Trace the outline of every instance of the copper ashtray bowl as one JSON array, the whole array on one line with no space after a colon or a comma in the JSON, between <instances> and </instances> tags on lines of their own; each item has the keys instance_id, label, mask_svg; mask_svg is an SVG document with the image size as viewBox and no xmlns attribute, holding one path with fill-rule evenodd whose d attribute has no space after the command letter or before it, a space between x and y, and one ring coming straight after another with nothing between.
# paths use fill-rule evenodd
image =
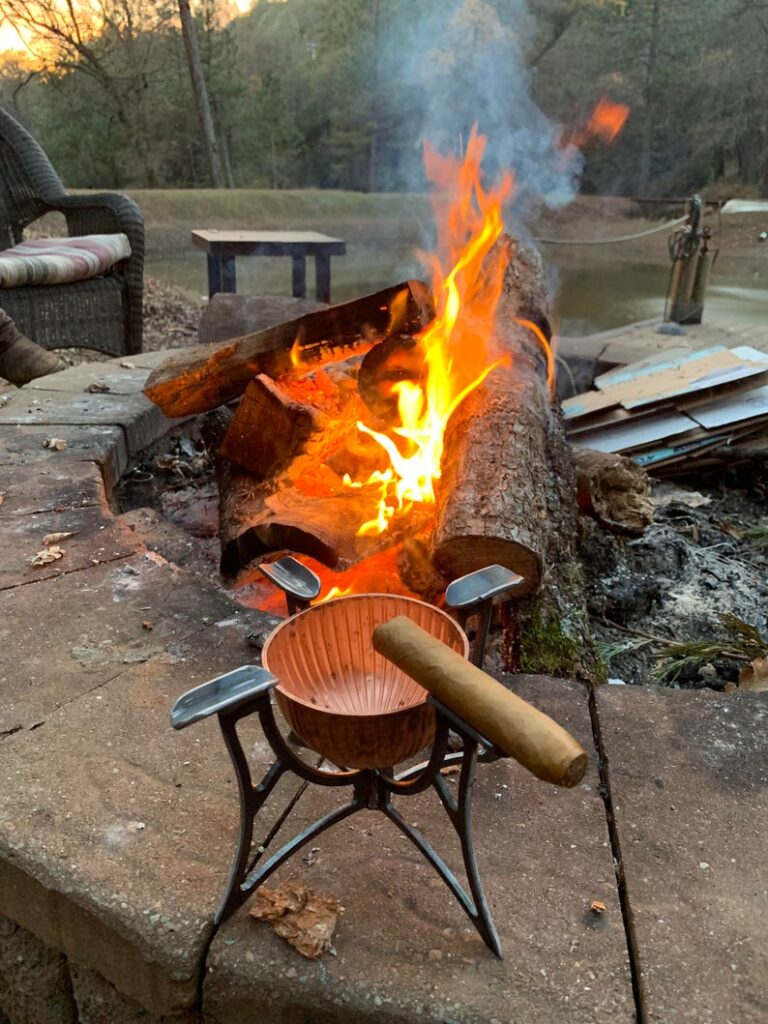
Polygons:
<instances>
[{"instance_id":1,"label":"copper ashtray bowl","mask_svg":"<svg viewBox=\"0 0 768 1024\"><path fill-rule=\"evenodd\" d=\"M352 768L383 768L399 764L428 746L434 737L435 718L425 690L372 648L372 633L377 626L403 614L466 658L470 647L464 631L446 612L413 599L387 594L366 594L344 597L314 606L286 620L271 634L262 652L263 665L279 680L276 690L278 704L290 727L310 747L336 765Z\"/></svg>"}]
</instances>

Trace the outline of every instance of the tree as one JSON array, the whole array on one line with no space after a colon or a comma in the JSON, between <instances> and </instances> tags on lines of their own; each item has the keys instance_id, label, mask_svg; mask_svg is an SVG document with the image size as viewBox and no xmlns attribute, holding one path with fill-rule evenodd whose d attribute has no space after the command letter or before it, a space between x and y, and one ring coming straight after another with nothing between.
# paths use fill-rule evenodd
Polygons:
<instances>
[{"instance_id":1,"label":"tree","mask_svg":"<svg viewBox=\"0 0 768 1024\"><path fill-rule=\"evenodd\" d=\"M207 88L200 59L195 28L190 9L189 0L178 0L179 11L191 82L200 124L200 128L209 168L212 183L215 188L224 188L225 184L220 153L210 108Z\"/></svg>"}]
</instances>

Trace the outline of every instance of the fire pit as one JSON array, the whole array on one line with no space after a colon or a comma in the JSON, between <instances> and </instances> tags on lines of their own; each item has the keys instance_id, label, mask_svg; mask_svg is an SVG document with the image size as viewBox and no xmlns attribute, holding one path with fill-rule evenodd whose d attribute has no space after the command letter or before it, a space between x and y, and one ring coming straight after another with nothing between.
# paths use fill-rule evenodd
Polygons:
<instances>
[{"instance_id":1,"label":"fire pit","mask_svg":"<svg viewBox=\"0 0 768 1024\"><path fill-rule=\"evenodd\" d=\"M392 595L366 594L337 599L308 609L287 620L272 633L262 652L263 665L279 680L276 691L277 702L291 728L306 744L335 764L358 768L383 768L403 762L425 748L435 736L434 708L427 703L427 691L373 649L371 638L376 627L398 615L405 615L431 634L465 657L469 654L469 643L461 627L443 611L417 601Z\"/></svg>"}]
</instances>

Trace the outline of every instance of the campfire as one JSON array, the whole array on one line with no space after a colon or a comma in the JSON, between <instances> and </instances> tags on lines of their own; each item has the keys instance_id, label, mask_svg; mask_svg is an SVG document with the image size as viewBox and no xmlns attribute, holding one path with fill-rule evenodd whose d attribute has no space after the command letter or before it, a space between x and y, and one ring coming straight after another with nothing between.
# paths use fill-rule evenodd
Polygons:
<instances>
[{"instance_id":1,"label":"campfire","mask_svg":"<svg viewBox=\"0 0 768 1024\"><path fill-rule=\"evenodd\" d=\"M515 598L536 592L546 582L558 595L544 615L563 619L565 599L559 577L571 572L575 509L571 458L553 392L554 375L549 298L539 253L504 234L503 208L514 190L511 173L485 188L480 174L486 139L473 130L462 159L425 150L438 232L435 251L424 258L432 276L429 286L415 280L209 349L181 352L153 373L144 392L170 416L208 413L204 430L209 449L215 452L220 501L221 570L230 579L248 567L290 553L298 556L322 578L320 601L351 593L386 592L439 603L450 581L489 565L501 565L523 577Z\"/></svg>"}]
</instances>

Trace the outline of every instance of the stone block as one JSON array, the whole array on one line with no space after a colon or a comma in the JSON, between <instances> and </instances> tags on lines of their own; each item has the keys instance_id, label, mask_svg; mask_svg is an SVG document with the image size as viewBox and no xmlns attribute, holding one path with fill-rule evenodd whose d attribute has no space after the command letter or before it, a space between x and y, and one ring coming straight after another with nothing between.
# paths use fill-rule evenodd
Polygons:
<instances>
[{"instance_id":1,"label":"stone block","mask_svg":"<svg viewBox=\"0 0 768 1024\"><path fill-rule=\"evenodd\" d=\"M135 535L97 505L83 508L66 509L32 515L3 515L0 533L0 591L90 569L95 565L126 557L134 553L138 547ZM64 553L62 557L42 565L32 564L37 554L46 547L45 537L66 532L72 535L57 542Z\"/></svg>"},{"instance_id":2,"label":"stone block","mask_svg":"<svg viewBox=\"0 0 768 1024\"><path fill-rule=\"evenodd\" d=\"M197 335L201 344L222 342L293 320L310 313L328 308L326 304L307 299L268 295L252 296L218 293L209 300L202 314Z\"/></svg>"},{"instance_id":3,"label":"stone block","mask_svg":"<svg viewBox=\"0 0 768 1024\"><path fill-rule=\"evenodd\" d=\"M300 852L282 868L277 878L299 877L315 889L337 896L345 906L334 937L335 955L307 961L275 936L269 925L251 920L244 908L218 931L209 956L203 996L204 1020L221 1024L257 1019L260 1024L334 1024L455 1022L461 1024L520 1021L526 1024L628 1024L636 1020L627 962L627 951L604 812L594 763L582 785L570 793L537 781L512 760L479 766L475 788L474 829L479 867L506 956L501 962L487 949L433 869L385 817L373 811L355 815L321 835L312 845L319 849L310 865ZM580 686L560 680L521 678L506 680L522 695L560 721L593 752L587 697ZM417 824L454 868L458 844L434 792L394 801L407 820ZM349 794L310 787L280 834L285 839ZM606 904L602 915L589 910L593 899Z\"/></svg>"},{"instance_id":4,"label":"stone block","mask_svg":"<svg viewBox=\"0 0 768 1024\"><path fill-rule=\"evenodd\" d=\"M212 918L227 878L234 841L237 795L230 765L215 720L176 733L170 728L170 710L176 698L189 687L249 661L244 616L231 616L184 640L166 644L166 651L57 709L38 730L17 733L3 741L0 774L0 911L81 965L95 971L149 1012L162 1017L195 1008ZM264 773L272 754L251 723L242 732L257 773ZM276 817L299 787L286 782L273 797Z\"/></svg>"},{"instance_id":5,"label":"stone block","mask_svg":"<svg viewBox=\"0 0 768 1024\"><path fill-rule=\"evenodd\" d=\"M604 687L597 692L600 728L607 757L626 886L638 951L645 1017L649 1024L760 1024L768 1018L768 975L765 953L768 889L765 866L768 819L768 694L742 692L726 695L708 691L676 691L629 687Z\"/></svg>"},{"instance_id":6,"label":"stone block","mask_svg":"<svg viewBox=\"0 0 768 1024\"><path fill-rule=\"evenodd\" d=\"M182 421L166 418L159 408L142 395L76 394L65 392L23 390L9 396L0 409L0 424L49 426L55 436L61 436L53 429L65 425L112 425L121 427L124 433L129 456L135 455L168 431L173 425Z\"/></svg>"},{"instance_id":7,"label":"stone block","mask_svg":"<svg viewBox=\"0 0 768 1024\"><path fill-rule=\"evenodd\" d=\"M97 363L80 364L58 373L38 378L25 385L24 391L57 391L81 394L85 393L123 395L140 394L151 371L145 367L128 368L118 363L111 362L106 365Z\"/></svg>"},{"instance_id":8,"label":"stone block","mask_svg":"<svg viewBox=\"0 0 768 1024\"><path fill-rule=\"evenodd\" d=\"M120 426L57 425L55 432L50 427L10 425L0 425L0 479L8 479L8 466L39 465L46 462L68 464L72 461L90 461L99 466L107 493L110 494L126 467L128 460L128 454L123 430ZM61 451L44 447L44 443L54 436L66 440L67 448Z\"/></svg>"},{"instance_id":9,"label":"stone block","mask_svg":"<svg viewBox=\"0 0 768 1024\"><path fill-rule=\"evenodd\" d=\"M73 509L94 506L108 513L107 499L101 472L95 463L84 461L51 458L32 465L7 467L0 466L0 489L5 493L0 508L0 519L13 515L33 515L45 512L67 511Z\"/></svg>"},{"instance_id":10,"label":"stone block","mask_svg":"<svg viewBox=\"0 0 768 1024\"><path fill-rule=\"evenodd\" d=\"M36 936L7 918L0 918L0 1021L7 1020L9 1024L79 1024L77 1010L73 997L66 958L40 941Z\"/></svg>"},{"instance_id":11,"label":"stone block","mask_svg":"<svg viewBox=\"0 0 768 1024\"><path fill-rule=\"evenodd\" d=\"M73 962L69 962L70 973L73 991L78 1013L78 1024L200 1024L200 1017L195 1010L183 1011L179 1014L158 1016L147 1011L135 1000L122 994L109 982L96 972Z\"/></svg>"},{"instance_id":12,"label":"stone block","mask_svg":"<svg viewBox=\"0 0 768 1024\"><path fill-rule=\"evenodd\" d=\"M161 657L211 624L242 614L223 593L204 586L186 573L147 553L8 591L1 595L0 641L4 653L0 667L0 735L39 725L56 709L118 677L133 666Z\"/></svg>"}]
</instances>

